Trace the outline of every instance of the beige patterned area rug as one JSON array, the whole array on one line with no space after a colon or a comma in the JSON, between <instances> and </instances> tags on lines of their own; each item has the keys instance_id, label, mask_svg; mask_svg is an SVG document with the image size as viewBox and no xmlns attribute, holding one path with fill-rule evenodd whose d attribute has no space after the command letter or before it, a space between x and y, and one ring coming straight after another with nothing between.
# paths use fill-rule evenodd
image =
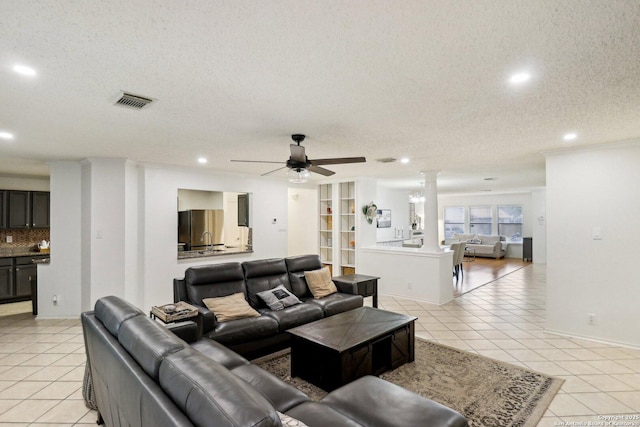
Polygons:
<instances>
[{"instance_id":1,"label":"beige patterned area rug","mask_svg":"<svg viewBox=\"0 0 640 427\"><path fill-rule=\"evenodd\" d=\"M416 338L415 349L415 361L383 374L380 377L456 410L465 416L472 427L485 426L536 426L564 381L560 379L464 351ZM271 358L265 358L254 362L307 394L313 400L320 400L326 392L298 378L290 378L290 355L288 352Z\"/></svg>"}]
</instances>

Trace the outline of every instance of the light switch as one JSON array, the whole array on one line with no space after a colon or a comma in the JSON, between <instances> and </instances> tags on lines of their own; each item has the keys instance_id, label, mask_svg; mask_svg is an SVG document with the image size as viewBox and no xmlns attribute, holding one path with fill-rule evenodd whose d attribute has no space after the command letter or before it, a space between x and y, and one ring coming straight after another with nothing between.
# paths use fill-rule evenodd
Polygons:
<instances>
[{"instance_id":1,"label":"light switch","mask_svg":"<svg viewBox=\"0 0 640 427\"><path fill-rule=\"evenodd\" d=\"M602 236L601 227L593 227L592 232L592 239L595 240L602 240Z\"/></svg>"}]
</instances>

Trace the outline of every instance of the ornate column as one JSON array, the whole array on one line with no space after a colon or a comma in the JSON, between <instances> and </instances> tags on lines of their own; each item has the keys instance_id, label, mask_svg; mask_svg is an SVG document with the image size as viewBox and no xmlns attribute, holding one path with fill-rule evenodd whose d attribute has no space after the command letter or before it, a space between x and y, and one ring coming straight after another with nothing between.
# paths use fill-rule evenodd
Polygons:
<instances>
[{"instance_id":1,"label":"ornate column","mask_svg":"<svg viewBox=\"0 0 640 427\"><path fill-rule=\"evenodd\" d=\"M425 199L424 206L424 239L422 249L423 251L432 252L442 252L438 240L438 214L437 191L437 181L438 171L422 171L424 178L424 187L423 191Z\"/></svg>"}]
</instances>

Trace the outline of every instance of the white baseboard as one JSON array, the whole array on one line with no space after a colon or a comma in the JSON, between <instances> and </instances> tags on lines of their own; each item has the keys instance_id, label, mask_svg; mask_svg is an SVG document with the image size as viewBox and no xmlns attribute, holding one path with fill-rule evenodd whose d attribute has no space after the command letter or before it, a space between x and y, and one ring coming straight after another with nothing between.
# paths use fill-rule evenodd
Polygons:
<instances>
[{"instance_id":1,"label":"white baseboard","mask_svg":"<svg viewBox=\"0 0 640 427\"><path fill-rule=\"evenodd\" d=\"M640 350L640 346L633 344L624 342L609 340L588 336L570 333L568 332L550 329L544 329L544 332L551 334L558 335L569 338L574 338L594 342L601 343L614 346L628 348L636 350Z\"/></svg>"}]
</instances>

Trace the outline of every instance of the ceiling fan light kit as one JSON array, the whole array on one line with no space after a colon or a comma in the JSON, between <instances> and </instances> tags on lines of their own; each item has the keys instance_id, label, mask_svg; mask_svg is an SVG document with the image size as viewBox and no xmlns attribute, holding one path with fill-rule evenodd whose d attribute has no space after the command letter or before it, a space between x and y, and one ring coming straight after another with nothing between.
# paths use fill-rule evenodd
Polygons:
<instances>
[{"instance_id":1,"label":"ceiling fan light kit","mask_svg":"<svg viewBox=\"0 0 640 427\"><path fill-rule=\"evenodd\" d=\"M366 162L365 157L336 158L318 159L312 160L307 157L305 151L305 147L299 144L305 139L305 135L301 134L294 134L290 136L296 144L290 144L290 150L291 154L284 167L279 168L263 174L262 176L268 175L286 167L290 169L287 175L290 183L306 183L310 176L310 171L324 176L330 176L336 173L319 165L343 164L350 163L359 163ZM283 163L270 161L246 160L230 160L234 162L263 163Z\"/></svg>"},{"instance_id":2,"label":"ceiling fan light kit","mask_svg":"<svg viewBox=\"0 0 640 427\"><path fill-rule=\"evenodd\" d=\"M310 176L310 172L305 169L290 169L287 174L290 183L298 184L302 184L307 182Z\"/></svg>"}]
</instances>

